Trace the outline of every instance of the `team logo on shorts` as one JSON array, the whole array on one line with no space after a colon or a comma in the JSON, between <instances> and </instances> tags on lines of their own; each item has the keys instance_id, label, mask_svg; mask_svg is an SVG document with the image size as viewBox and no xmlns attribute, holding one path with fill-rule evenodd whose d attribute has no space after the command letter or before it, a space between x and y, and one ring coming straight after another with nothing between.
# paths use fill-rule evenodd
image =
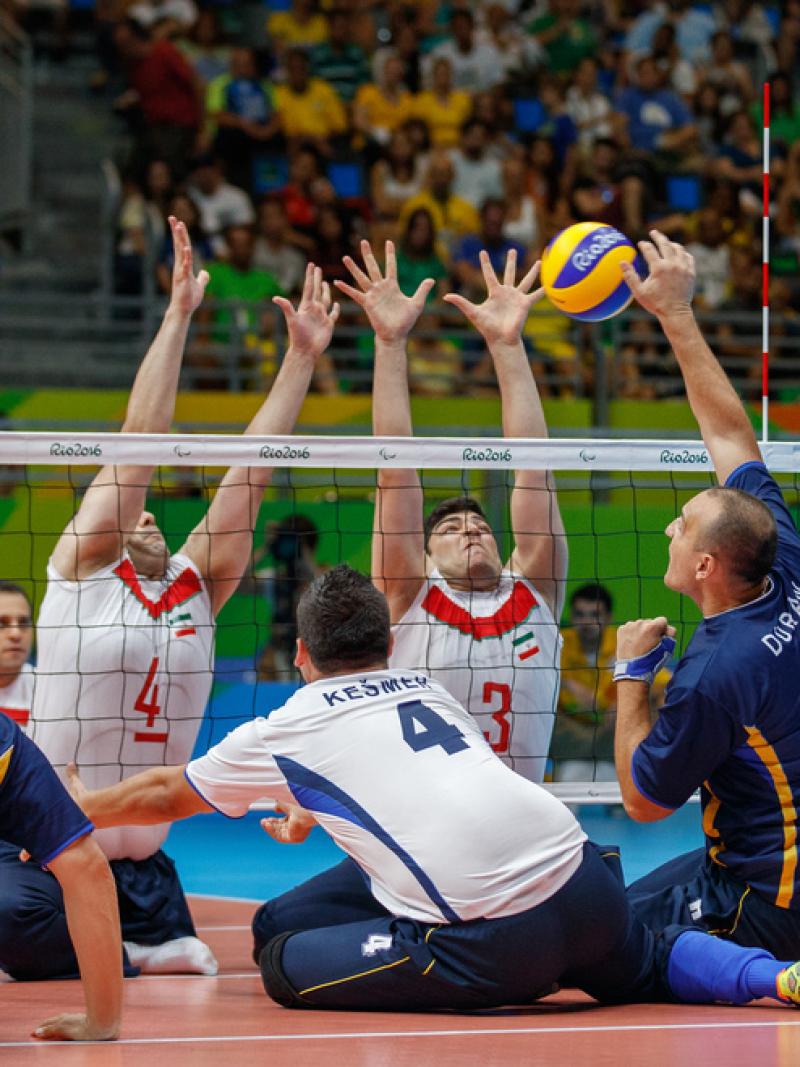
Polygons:
<instances>
[{"instance_id":1,"label":"team logo on shorts","mask_svg":"<svg viewBox=\"0 0 800 1067\"><path fill-rule=\"evenodd\" d=\"M374 957L381 951L389 950L392 946L393 940L391 935L379 934L371 934L366 941L362 943L361 949L363 957Z\"/></svg>"}]
</instances>

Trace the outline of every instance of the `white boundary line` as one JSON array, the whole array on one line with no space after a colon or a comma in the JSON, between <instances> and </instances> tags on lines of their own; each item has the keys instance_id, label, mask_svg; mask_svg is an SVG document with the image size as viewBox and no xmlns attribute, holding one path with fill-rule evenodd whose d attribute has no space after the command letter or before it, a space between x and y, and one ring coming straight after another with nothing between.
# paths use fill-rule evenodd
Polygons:
<instances>
[{"instance_id":1,"label":"white boundary line","mask_svg":"<svg viewBox=\"0 0 800 1067\"><path fill-rule=\"evenodd\" d=\"M115 1045L208 1044L250 1042L324 1041L446 1037L560 1035L573 1036L584 1033L623 1033L793 1028L800 1028L800 1021L776 1021L651 1024L534 1027L399 1031L358 1031L343 1033L320 1033L245 1035L121 1039L113 1043L103 1043L110 1051ZM63 1041L26 1041L22 1042L0 1042L0 1048L29 1047L74 1047L76 1043Z\"/></svg>"}]
</instances>

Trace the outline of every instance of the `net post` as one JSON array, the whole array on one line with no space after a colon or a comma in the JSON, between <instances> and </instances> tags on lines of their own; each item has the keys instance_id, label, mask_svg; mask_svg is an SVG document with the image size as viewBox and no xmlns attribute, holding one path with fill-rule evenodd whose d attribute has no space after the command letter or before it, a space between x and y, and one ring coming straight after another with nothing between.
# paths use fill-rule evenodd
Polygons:
<instances>
[{"instance_id":1,"label":"net post","mask_svg":"<svg viewBox=\"0 0 800 1067\"><path fill-rule=\"evenodd\" d=\"M762 210L762 391L761 436L763 444L768 442L769 392L769 231L770 175L769 167L770 149L770 84L766 80L763 87L763 127Z\"/></svg>"}]
</instances>

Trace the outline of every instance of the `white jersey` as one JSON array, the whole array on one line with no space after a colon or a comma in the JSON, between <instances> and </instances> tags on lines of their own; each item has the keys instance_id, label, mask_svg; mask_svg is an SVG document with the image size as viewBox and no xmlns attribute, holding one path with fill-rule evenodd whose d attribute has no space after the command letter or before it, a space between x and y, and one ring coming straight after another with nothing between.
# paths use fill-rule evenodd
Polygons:
<instances>
[{"instance_id":1,"label":"white jersey","mask_svg":"<svg viewBox=\"0 0 800 1067\"><path fill-rule=\"evenodd\" d=\"M504 569L496 588L490 591L455 591L435 569L422 585L412 605L393 629L395 641L389 665L422 671L439 681L475 718L495 752L516 772L537 783L543 780L558 698L561 637L550 609L530 582Z\"/></svg>"},{"instance_id":2,"label":"white jersey","mask_svg":"<svg viewBox=\"0 0 800 1067\"><path fill-rule=\"evenodd\" d=\"M214 620L207 591L197 566L186 556L173 555L164 578L153 580L140 577L128 555L79 582L64 580L50 562L48 566L48 587L37 621L37 678L32 717L34 740L60 773L73 759L89 788L103 788L151 766L183 764L190 758L211 688L214 652ZM100 830L97 838L109 858L145 859L159 848L168 833L168 824Z\"/></svg>"},{"instance_id":3,"label":"white jersey","mask_svg":"<svg viewBox=\"0 0 800 1067\"><path fill-rule=\"evenodd\" d=\"M32 666L26 662L12 683L5 687L0 688L0 713L4 714L17 723L25 734L30 734L30 720L35 682L35 676Z\"/></svg>"},{"instance_id":4,"label":"white jersey","mask_svg":"<svg viewBox=\"0 0 800 1067\"><path fill-rule=\"evenodd\" d=\"M243 724L185 770L189 782L210 804L229 816L243 816L251 803L268 796L301 804L368 875L375 898L394 914L433 923L510 916L541 903L559 890L580 866L585 835L568 808L542 788L511 772L496 756L471 717L440 684L423 675L399 668L322 679L303 687L269 717Z\"/></svg>"}]
</instances>

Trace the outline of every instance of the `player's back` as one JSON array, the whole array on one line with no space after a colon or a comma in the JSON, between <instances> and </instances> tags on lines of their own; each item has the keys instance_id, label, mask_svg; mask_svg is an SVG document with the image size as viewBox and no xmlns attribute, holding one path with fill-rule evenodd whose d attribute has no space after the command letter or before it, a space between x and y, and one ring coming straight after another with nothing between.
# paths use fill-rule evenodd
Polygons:
<instances>
[{"instance_id":1,"label":"player's back","mask_svg":"<svg viewBox=\"0 0 800 1067\"><path fill-rule=\"evenodd\" d=\"M492 751L474 721L441 685L419 673L390 670L322 679L303 688L272 716L241 728L208 755L220 754L219 767L245 763L251 775L251 759L264 760L255 777L274 786L285 780L294 798L317 816L320 823L369 875L375 895L391 911L430 921L454 921L514 914L540 903L562 886L579 866L585 836L571 813L545 790L509 770ZM263 756L252 756L255 747L265 750ZM239 747L227 747L240 734Z\"/></svg>"}]
</instances>

